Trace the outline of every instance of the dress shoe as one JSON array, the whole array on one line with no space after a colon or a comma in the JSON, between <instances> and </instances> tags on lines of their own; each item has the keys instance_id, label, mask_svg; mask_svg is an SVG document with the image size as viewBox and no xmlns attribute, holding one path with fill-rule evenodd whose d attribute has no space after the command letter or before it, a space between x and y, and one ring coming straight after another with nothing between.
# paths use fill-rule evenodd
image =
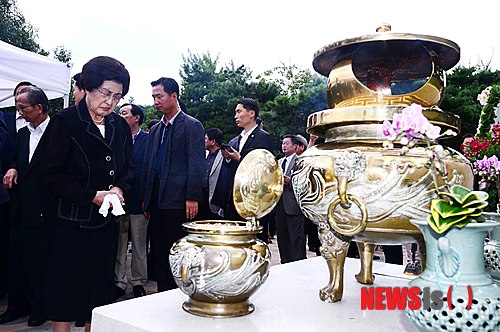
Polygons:
<instances>
[{"instance_id":1,"label":"dress shoe","mask_svg":"<svg viewBox=\"0 0 500 332\"><path fill-rule=\"evenodd\" d=\"M76 321L75 324L76 327L85 327L86 322L84 321Z\"/></svg>"},{"instance_id":2,"label":"dress shoe","mask_svg":"<svg viewBox=\"0 0 500 332\"><path fill-rule=\"evenodd\" d=\"M146 295L147 294L143 286L139 285L135 285L137 286L133 286L133 291L134 297L141 297Z\"/></svg>"},{"instance_id":3,"label":"dress shoe","mask_svg":"<svg viewBox=\"0 0 500 332\"><path fill-rule=\"evenodd\" d=\"M36 327L42 325L46 322L46 320L40 319L34 319L30 317L28 320L28 326L32 327Z\"/></svg>"},{"instance_id":4,"label":"dress shoe","mask_svg":"<svg viewBox=\"0 0 500 332\"><path fill-rule=\"evenodd\" d=\"M126 291L121 288L120 287L115 285L114 290L114 299L115 301L119 298L125 295L126 293Z\"/></svg>"},{"instance_id":5,"label":"dress shoe","mask_svg":"<svg viewBox=\"0 0 500 332\"><path fill-rule=\"evenodd\" d=\"M16 320L22 317L26 316L26 314L21 313L21 314L15 311L10 311L8 310L6 311L0 315L0 324L5 324Z\"/></svg>"}]
</instances>

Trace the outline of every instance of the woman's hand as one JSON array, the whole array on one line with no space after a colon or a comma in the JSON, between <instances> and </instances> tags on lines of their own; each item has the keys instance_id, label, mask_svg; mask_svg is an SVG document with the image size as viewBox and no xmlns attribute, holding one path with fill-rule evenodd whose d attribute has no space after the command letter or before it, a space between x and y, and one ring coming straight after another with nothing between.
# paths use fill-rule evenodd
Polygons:
<instances>
[{"instance_id":1,"label":"woman's hand","mask_svg":"<svg viewBox=\"0 0 500 332\"><path fill-rule=\"evenodd\" d=\"M18 174L16 169L12 168L8 170L3 178L3 183L5 188L10 189L12 188L14 184L17 184L17 178Z\"/></svg>"},{"instance_id":2,"label":"woman's hand","mask_svg":"<svg viewBox=\"0 0 500 332\"><path fill-rule=\"evenodd\" d=\"M124 199L123 190L119 187L112 187L110 190L110 192L116 194L118 197L120 201L120 203L124 204Z\"/></svg>"},{"instance_id":3,"label":"woman's hand","mask_svg":"<svg viewBox=\"0 0 500 332\"><path fill-rule=\"evenodd\" d=\"M97 192L92 202L93 203L100 207L102 204L105 196L114 192L111 191L97 191Z\"/></svg>"}]
</instances>

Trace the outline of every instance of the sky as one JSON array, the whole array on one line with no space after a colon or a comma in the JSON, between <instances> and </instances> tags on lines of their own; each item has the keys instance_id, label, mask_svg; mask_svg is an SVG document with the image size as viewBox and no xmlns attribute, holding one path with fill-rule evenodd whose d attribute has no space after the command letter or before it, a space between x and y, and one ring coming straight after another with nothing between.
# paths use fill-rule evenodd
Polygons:
<instances>
[{"instance_id":1,"label":"sky","mask_svg":"<svg viewBox=\"0 0 500 332\"><path fill-rule=\"evenodd\" d=\"M162 76L174 77L180 84L179 71L183 62L183 55L210 53L213 59L218 56L220 65L234 61L236 66L245 65L256 75L283 63L297 65L305 69L312 69L313 54L322 47L340 40L373 34L381 23L390 23L394 32L430 35L448 39L458 44L461 49L461 59L459 63L465 66L477 65L480 61L490 64L493 70L500 69L500 39L497 34L499 18L496 1L473 1L460 2L447 0L393 1L338 1L253 0L249 1L227 0L145 0L139 1L87 0L83 1L65 0L17 0L18 7L28 22L38 29L38 41L41 47L52 52L55 47L62 45L72 53L72 75L78 73L86 62L95 56L104 55L113 57L121 61L130 72L131 82L129 94L125 98L133 97L137 104L152 105L150 82Z\"/></svg>"}]
</instances>

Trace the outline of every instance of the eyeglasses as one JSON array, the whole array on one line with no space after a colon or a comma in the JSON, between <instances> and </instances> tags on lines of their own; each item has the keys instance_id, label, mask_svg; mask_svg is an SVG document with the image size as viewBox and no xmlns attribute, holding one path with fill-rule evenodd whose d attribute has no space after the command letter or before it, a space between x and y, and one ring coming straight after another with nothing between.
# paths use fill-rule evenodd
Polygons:
<instances>
[{"instance_id":1,"label":"eyeglasses","mask_svg":"<svg viewBox=\"0 0 500 332\"><path fill-rule=\"evenodd\" d=\"M99 87L95 89L102 95L100 96L107 98L112 97L113 100L117 102L121 99L122 99L122 95L121 93L113 94L113 92L105 88Z\"/></svg>"},{"instance_id":2,"label":"eyeglasses","mask_svg":"<svg viewBox=\"0 0 500 332\"><path fill-rule=\"evenodd\" d=\"M25 109L29 107L32 107L32 105L16 105L15 108L17 111L21 112Z\"/></svg>"}]
</instances>

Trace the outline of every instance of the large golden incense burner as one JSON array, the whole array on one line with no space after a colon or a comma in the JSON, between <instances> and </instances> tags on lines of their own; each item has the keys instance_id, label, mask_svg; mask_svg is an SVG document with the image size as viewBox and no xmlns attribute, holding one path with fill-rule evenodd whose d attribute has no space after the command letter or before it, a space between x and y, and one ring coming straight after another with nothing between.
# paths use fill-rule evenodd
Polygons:
<instances>
[{"instance_id":1,"label":"large golden incense burner","mask_svg":"<svg viewBox=\"0 0 500 332\"><path fill-rule=\"evenodd\" d=\"M350 240L356 240L361 259L361 271L355 276L359 283L373 284L372 266L375 244L401 244L418 241L424 248L422 235L408 220L412 218L425 218L433 194L431 190L432 175L425 165L429 159L424 148L413 148L407 155L401 156L399 147L383 150L384 139L381 128L384 120L392 120L393 114L414 103L422 104L426 117L434 124L459 132L459 117L438 108L445 89L445 71L453 67L459 60L460 52L458 45L448 40L432 36L390 32L390 27L386 26L378 29L376 34L336 42L321 49L314 56L313 66L318 73L328 77L327 92L328 109L310 115L308 119L308 132L326 138L325 142L307 150L299 159L292 178L294 192L304 214L318 225L322 255L328 263L330 278L328 285L320 291L320 298L324 301L334 302L341 300L343 291L343 268ZM469 188L473 186L473 176L470 166L463 157L448 157L445 163L450 179Z\"/></svg>"}]
</instances>

